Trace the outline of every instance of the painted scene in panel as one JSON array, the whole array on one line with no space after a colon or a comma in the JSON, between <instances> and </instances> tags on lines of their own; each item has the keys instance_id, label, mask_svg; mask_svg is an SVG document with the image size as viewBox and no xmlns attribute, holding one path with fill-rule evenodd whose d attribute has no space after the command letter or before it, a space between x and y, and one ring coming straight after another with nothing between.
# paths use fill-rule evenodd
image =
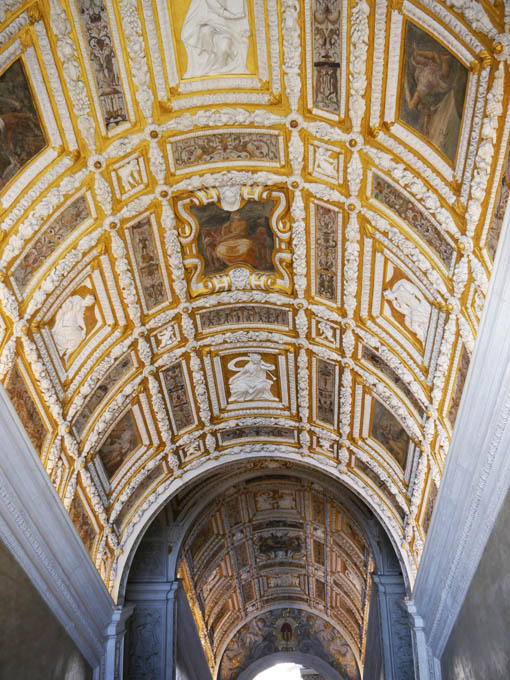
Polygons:
<instances>
[{"instance_id":1,"label":"painted scene in panel","mask_svg":"<svg viewBox=\"0 0 510 680\"><path fill-rule=\"evenodd\" d=\"M47 434L47 432L40 415L28 390L17 365L14 365L9 373L6 385L5 384L6 391L15 410L26 432L36 451L40 454Z\"/></svg>"},{"instance_id":2,"label":"painted scene in panel","mask_svg":"<svg viewBox=\"0 0 510 680\"><path fill-rule=\"evenodd\" d=\"M390 452L403 470L405 470L410 437L400 423L391 412L376 399L373 402L372 423L371 436Z\"/></svg>"},{"instance_id":3,"label":"painted scene in panel","mask_svg":"<svg viewBox=\"0 0 510 680\"><path fill-rule=\"evenodd\" d=\"M335 113L339 113L340 67L341 50L340 35L340 0L314 0L312 4L313 10L313 48L314 70L314 107Z\"/></svg>"},{"instance_id":4,"label":"painted scene in panel","mask_svg":"<svg viewBox=\"0 0 510 680\"><path fill-rule=\"evenodd\" d=\"M88 553L90 553L93 545L96 534L96 532L84 507L77 494L76 494L71 505L69 513L71 519Z\"/></svg>"},{"instance_id":5,"label":"painted scene in panel","mask_svg":"<svg viewBox=\"0 0 510 680\"><path fill-rule=\"evenodd\" d=\"M33 158L46 146L46 142L21 59L17 59L0 77L0 191L9 180L27 163Z\"/></svg>"},{"instance_id":6,"label":"painted scene in panel","mask_svg":"<svg viewBox=\"0 0 510 680\"><path fill-rule=\"evenodd\" d=\"M497 203L487 242L487 248L493 261L495 257L497 245L499 241L505 213L510 195L510 150L506 160L504 172L501 182Z\"/></svg>"},{"instance_id":7,"label":"painted scene in panel","mask_svg":"<svg viewBox=\"0 0 510 680\"><path fill-rule=\"evenodd\" d=\"M456 380L451 402L448 413L448 418L452 427L454 427L458 413L465 382L470 363L470 357L465 347L463 347L460 358Z\"/></svg>"},{"instance_id":8,"label":"painted scene in panel","mask_svg":"<svg viewBox=\"0 0 510 680\"><path fill-rule=\"evenodd\" d=\"M383 178L374 174L373 194L375 198L393 211L413 228L437 254L447 268L449 268L455 256L455 252L453 248L440 232L432 221L409 199Z\"/></svg>"},{"instance_id":9,"label":"painted scene in panel","mask_svg":"<svg viewBox=\"0 0 510 680\"><path fill-rule=\"evenodd\" d=\"M468 71L449 51L425 32L408 21L405 38L405 47L400 108L400 119L422 135L454 164L455 161L461 128L463 110L467 87Z\"/></svg>"},{"instance_id":10,"label":"painted scene in panel","mask_svg":"<svg viewBox=\"0 0 510 680\"><path fill-rule=\"evenodd\" d=\"M136 263L147 308L150 309L164 302L167 298L154 239L150 218L146 218L130 227Z\"/></svg>"},{"instance_id":11,"label":"painted scene in panel","mask_svg":"<svg viewBox=\"0 0 510 680\"><path fill-rule=\"evenodd\" d=\"M118 63L113 44L111 31L108 19L108 14L103 0L78 0L78 5L94 74L96 81L104 119L107 129L110 129L127 120L126 107L121 85Z\"/></svg>"},{"instance_id":12,"label":"painted scene in panel","mask_svg":"<svg viewBox=\"0 0 510 680\"><path fill-rule=\"evenodd\" d=\"M30 247L13 272L13 277L19 289L23 290L37 271L74 229L91 216L86 198L81 195L62 211L49 225Z\"/></svg>"},{"instance_id":13,"label":"painted scene in panel","mask_svg":"<svg viewBox=\"0 0 510 680\"><path fill-rule=\"evenodd\" d=\"M276 135L265 134L235 133L228 133L199 135L171 142L176 170L191 166L232 161L255 161L262 160L266 162L279 162L279 150L278 139Z\"/></svg>"},{"instance_id":14,"label":"painted scene in panel","mask_svg":"<svg viewBox=\"0 0 510 680\"><path fill-rule=\"evenodd\" d=\"M245 205L238 210L232 212L223 210L215 204L190 208L199 225L198 248L204 262L204 275L223 273L228 267L235 265L248 265L259 271L275 272L272 256L274 245L274 237L269 224L269 220L275 201L247 201Z\"/></svg>"},{"instance_id":15,"label":"painted scene in panel","mask_svg":"<svg viewBox=\"0 0 510 680\"><path fill-rule=\"evenodd\" d=\"M130 411L128 411L113 428L108 436L101 446L98 452L109 478L112 478L115 473L132 451L138 447L139 443L139 437Z\"/></svg>"}]
</instances>

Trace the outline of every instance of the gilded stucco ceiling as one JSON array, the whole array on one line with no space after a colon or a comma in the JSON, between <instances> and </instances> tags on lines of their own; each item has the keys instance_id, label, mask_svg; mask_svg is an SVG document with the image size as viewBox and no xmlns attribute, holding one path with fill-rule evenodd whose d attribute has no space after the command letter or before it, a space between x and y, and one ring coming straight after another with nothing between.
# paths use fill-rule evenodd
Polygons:
<instances>
[{"instance_id":1,"label":"gilded stucco ceiling","mask_svg":"<svg viewBox=\"0 0 510 680\"><path fill-rule=\"evenodd\" d=\"M195 475L227 462L261 456L304 461L336 477L366 502L384 526L399 552L409 582L414 580L444 464L490 276L505 198L497 198L509 145L508 82L510 8L497 0L229 0L222 2L143 0L3 0L0 9L0 192L2 239L0 243L0 378L54 486L114 599L127 561L140 533L164 501Z\"/></svg>"}]
</instances>

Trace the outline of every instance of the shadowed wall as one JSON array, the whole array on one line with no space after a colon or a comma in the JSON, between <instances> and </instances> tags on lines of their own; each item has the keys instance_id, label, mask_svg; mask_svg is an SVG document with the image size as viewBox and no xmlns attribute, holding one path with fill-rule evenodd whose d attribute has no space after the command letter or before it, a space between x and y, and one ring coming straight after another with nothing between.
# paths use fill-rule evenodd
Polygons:
<instances>
[{"instance_id":1,"label":"shadowed wall","mask_svg":"<svg viewBox=\"0 0 510 680\"><path fill-rule=\"evenodd\" d=\"M91 680L92 673L69 636L57 620L18 564L1 542L0 545L0 593L2 628L0 639L0 680Z\"/></svg>"}]
</instances>

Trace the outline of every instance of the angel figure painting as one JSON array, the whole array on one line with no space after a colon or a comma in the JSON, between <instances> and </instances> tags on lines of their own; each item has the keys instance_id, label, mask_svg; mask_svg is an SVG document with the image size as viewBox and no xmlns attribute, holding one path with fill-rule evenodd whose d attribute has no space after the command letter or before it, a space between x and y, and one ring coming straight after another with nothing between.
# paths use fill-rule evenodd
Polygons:
<instances>
[{"instance_id":1,"label":"angel figure painting","mask_svg":"<svg viewBox=\"0 0 510 680\"><path fill-rule=\"evenodd\" d=\"M422 135L444 155L451 163L455 163L461 128L462 118L467 85L468 71L451 53L430 36L413 24L407 23L405 43L404 70L400 106L400 119Z\"/></svg>"},{"instance_id":2,"label":"angel figure painting","mask_svg":"<svg viewBox=\"0 0 510 680\"><path fill-rule=\"evenodd\" d=\"M234 265L248 265L257 270L267 272L275 272L272 256L274 244L274 237L269 224L269 219L275 201L249 201L238 210L231 212L223 210L214 204L198 207L192 207L191 211L199 225L198 248L204 262L204 275L219 274Z\"/></svg>"},{"instance_id":3,"label":"angel figure painting","mask_svg":"<svg viewBox=\"0 0 510 680\"><path fill-rule=\"evenodd\" d=\"M46 142L41 125L32 97L27 79L20 59L17 59L0 77L0 191L11 178L28 162L46 146Z\"/></svg>"}]
</instances>

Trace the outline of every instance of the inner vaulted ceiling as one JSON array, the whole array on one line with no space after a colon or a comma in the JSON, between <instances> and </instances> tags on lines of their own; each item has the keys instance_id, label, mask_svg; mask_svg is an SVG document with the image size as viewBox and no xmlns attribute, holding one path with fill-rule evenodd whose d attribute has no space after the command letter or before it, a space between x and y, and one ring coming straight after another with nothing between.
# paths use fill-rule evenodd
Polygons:
<instances>
[{"instance_id":1,"label":"inner vaulted ceiling","mask_svg":"<svg viewBox=\"0 0 510 680\"><path fill-rule=\"evenodd\" d=\"M446 457L490 277L509 181L505 172L509 131L510 7L497 0L210 0L37 0L3 0L0 9L0 338L0 377L37 453L107 587L116 599L129 552L162 503L194 476L228 462L260 457L302 461L335 477L361 498L379 519L399 552L409 584L414 581ZM272 578L318 601L316 581L324 582L324 608L334 608L331 597L344 598L343 617L351 609L353 621L340 624L357 659L361 659L370 555L360 548L359 590L345 574L349 561L324 525L312 524L313 490L296 481L291 509L267 498L276 519L308 522L331 555L338 551L338 574L307 551L306 561L281 573L253 576L254 598L262 608ZM236 545L230 518L223 526L224 563L216 575L203 572L193 533L182 564L190 590L203 590L203 618L214 644L215 610L207 610L208 593L236 563L235 550L263 551L256 530ZM256 490L238 488L241 521L250 525L258 511ZM210 524L224 522L220 505L209 508ZM325 512L344 517L333 500L323 499ZM237 596L244 586L242 568L236 568ZM268 555L279 541L265 537ZM261 567L254 556L245 573Z\"/></svg>"}]
</instances>

